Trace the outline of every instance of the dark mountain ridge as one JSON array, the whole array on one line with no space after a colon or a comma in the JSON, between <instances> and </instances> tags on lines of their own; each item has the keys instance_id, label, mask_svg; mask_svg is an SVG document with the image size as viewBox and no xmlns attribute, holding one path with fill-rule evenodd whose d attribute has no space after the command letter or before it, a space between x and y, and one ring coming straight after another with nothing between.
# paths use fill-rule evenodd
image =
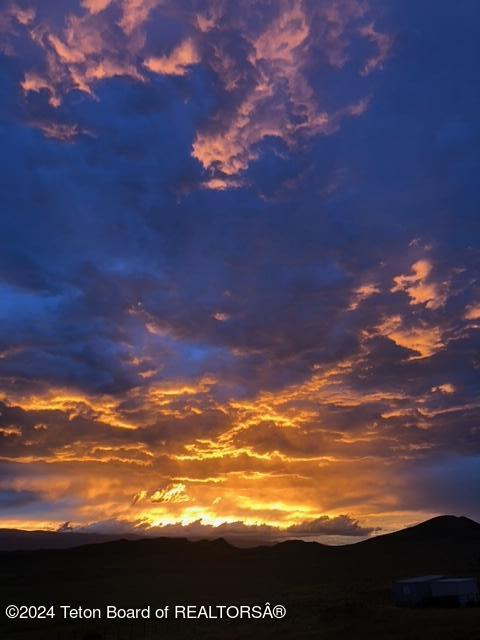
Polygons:
<instances>
[{"instance_id":1,"label":"dark mountain ridge","mask_svg":"<svg viewBox=\"0 0 480 640\"><path fill-rule=\"evenodd\" d=\"M66 532L39 530L32 531L2 528L0 532L0 551L33 551L63 549L70 549L87 546L103 545L103 553L107 549L106 545L123 546L133 549L131 543L152 549L157 545L167 545L171 548L181 545L194 545L197 549L223 546L238 548L235 540L221 538L197 540L184 537L151 536L88 533L71 531ZM260 541L258 545L245 547L251 551L257 549L270 549L270 553L314 553L323 550L333 551L337 549L350 550L383 545L438 540L450 538L477 538L480 534L480 524L464 516L441 515L403 529L385 534L380 534L359 542L338 546L300 539L292 539L275 543Z\"/></svg>"},{"instance_id":2,"label":"dark mountain ridge","mask_svg":"<svg viewBox=\"0 0 480 640\"><path fill-rule=\"evenodd\" d=\"M281 562L284 566L295 565L302 566L302 572L309 571L318 563L335 563L338 570L354 562L357 573L364 564L374 573L378 573L380 565L386 567L393 573L415 566L427 568L440 565L476 568L470 561L475 561L475 553L480 554L480 524L465 517L440 516L407 528L345 546L334 546L299 540L289 540L275 544L248 548L239 548L223 538L195 541L184 538L158 537L113 537L88 534L37 532L22 532L0 531L0 555L5 563L14 556L19 563L22 557L34 558L39 562L42 558L57 559L122 558L124 562L145 560L150 566L152 562L161 561L165 568L171 564L183 564L185 560L208 563L227 558L236 563L255 562L259 565L271 565ZM31 548L36 544L57 543L59 537L64 548Z\"/></svg>"}]
</instances>

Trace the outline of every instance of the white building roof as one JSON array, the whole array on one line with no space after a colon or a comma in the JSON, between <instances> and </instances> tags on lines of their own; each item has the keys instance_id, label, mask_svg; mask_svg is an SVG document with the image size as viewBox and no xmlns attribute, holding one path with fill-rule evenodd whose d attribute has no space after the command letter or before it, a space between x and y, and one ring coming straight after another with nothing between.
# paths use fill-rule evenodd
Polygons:
<instances>
[{"instance_id":1,"label":"white building roof","mask_svg":"<svg viewBox=\"0 0 480 640\"><path fill-rule=\"evenodd\" d=\"M445 583L452 583L471 582L475 580L472 578L443 578L439 580L438 581L438 582Z\"/></svg>"},{"instance_id":2,"label":"white building roof","mask_svg":"<svg viewBox=\"0 0 480 640\"><path fill-rule=\"evenodd\" d=\"M442 575L429 575L425 576L421 576L398 580L395 582L404 584L407 583L417 583L428 582L430 581L443 579L445 577Z\"/></svg>"}]
</instances>

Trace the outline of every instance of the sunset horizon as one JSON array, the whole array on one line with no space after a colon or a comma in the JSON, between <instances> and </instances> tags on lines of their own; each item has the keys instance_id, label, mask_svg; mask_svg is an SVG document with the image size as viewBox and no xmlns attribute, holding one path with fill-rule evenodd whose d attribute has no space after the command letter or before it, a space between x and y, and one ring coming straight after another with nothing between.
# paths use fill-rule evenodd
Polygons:
<instances>
[{"instance_id":1,"label":"sunset horizon","mask_svg":"<svg viewBox=\"0 0 480 640\"><path fill-rule=\"evenodd\" d=\"M0 89L2 96L0 315L0 528L205 538L233 536L273 541L300 538L340 545L399 530L445 513L480 521L480 257L478 201L478 8L467 0L456 13L448 2L428 3L368 0L281 1L161 0L9 0L0 5Z\"/></svg>"}]
</instances>

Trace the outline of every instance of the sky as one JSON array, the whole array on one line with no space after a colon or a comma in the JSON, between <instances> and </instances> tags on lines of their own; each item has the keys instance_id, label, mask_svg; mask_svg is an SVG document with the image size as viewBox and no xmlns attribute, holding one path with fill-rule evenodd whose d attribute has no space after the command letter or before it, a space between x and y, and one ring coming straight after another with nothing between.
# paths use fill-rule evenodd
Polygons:
<instances>
[{"instance_id":1,"label":"sky","mask_svg":"<svg viewBox=\"0 0 480 640\"><path fill-rule=\"evenodd\" d=\"M298 536L350 541L447 513L480 519L480 256L479 189L480 91L478 80L480 9L476 0L235 0L1 0L0 11L0 526L205 536L231 534L279 539Z\"/></svg>"}]
</instances>

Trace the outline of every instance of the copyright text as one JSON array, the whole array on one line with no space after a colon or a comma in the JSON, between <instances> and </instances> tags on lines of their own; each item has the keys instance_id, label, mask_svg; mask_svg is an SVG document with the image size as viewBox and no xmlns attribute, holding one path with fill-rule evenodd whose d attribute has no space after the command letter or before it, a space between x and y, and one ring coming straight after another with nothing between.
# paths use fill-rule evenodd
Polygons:
<instances>
[{"instance_id":1,"label":"copyright text","mask_svg":"<svg viewBox=\"0 0 480 640\"><path fill-rule=\"evenodd\" d=\"M88 607L65 605L9 605L3 610L8 619L44 620L58 618L66 620L99 620L103 619L116 620L143 620L158 619L194 620L203 619L215 620L230 619L250 620L271 619L283 619L286 615L286 608L280 604L271 604L267 602L261 605L233 604L205 605L182 604L166 605L158 607L150 605L134 608L124 608L113 605L107 605L103 607Z\"/></svg>"}]
</instances>

